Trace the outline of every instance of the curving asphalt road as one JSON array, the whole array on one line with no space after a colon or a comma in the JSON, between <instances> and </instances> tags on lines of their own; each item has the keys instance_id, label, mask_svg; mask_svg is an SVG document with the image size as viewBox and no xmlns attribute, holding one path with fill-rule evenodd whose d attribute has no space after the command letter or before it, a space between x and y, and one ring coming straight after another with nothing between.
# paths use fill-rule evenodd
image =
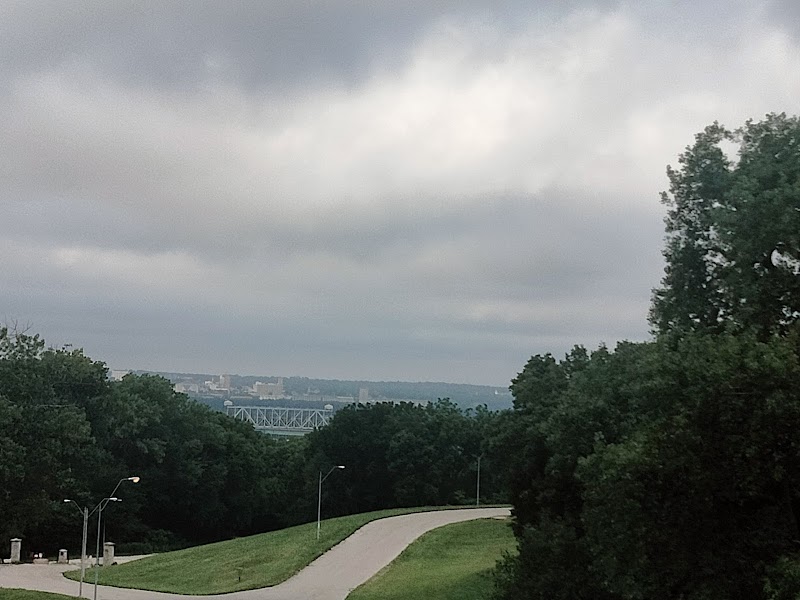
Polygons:
<instances>
[{"instance_id":1,"label":"curving asphalt road","mask_svg":"<svg viewBox=\"0 0 800 600\"><path fill-rule=\"evenodd\" d=\"M369 523L288 580L274 587L224 594L224 600L344 600L351 590L367 580L397 557L407 546L425 532L448 524L481 518L493 518L510 516L508 508L476 508L417 513L387 518ZM26 565L0 565L0 587L39 590L77 596L78 583L63 577L62 572L75 567L70 565ZM98 590L98 600L162 600L213 599L220 600L220 596L193 596L100 586ZM84 584L84 597L92 598L93 586Z\"/></svg>"}]
</instances>

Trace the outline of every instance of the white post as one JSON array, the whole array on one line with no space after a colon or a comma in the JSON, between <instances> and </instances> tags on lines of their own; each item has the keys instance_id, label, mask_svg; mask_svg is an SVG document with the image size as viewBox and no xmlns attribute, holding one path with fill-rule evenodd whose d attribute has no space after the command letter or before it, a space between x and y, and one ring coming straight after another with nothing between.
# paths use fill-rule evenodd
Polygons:
<instances>
[{"instance_id":1,"label":"white post","mask_svg":"<svg viewBox=\"0 0 800 600\"><path fill-rule=\"evenodd\" d=\"M21 557L21 538L11 538L11 553L10 562L13 564L17 564L21 562L20 555Z\"/></svg>"},{"instance_id":2,"label":"white post","mask_svg":"<svg viewBox=\"0 0 800 600\"><path fill-rule=\"evenodd\" d=\"M112 565L114 561L115 545L113 542L105 542L103 550L103 566Z\"/></svg>"}]
</instances>

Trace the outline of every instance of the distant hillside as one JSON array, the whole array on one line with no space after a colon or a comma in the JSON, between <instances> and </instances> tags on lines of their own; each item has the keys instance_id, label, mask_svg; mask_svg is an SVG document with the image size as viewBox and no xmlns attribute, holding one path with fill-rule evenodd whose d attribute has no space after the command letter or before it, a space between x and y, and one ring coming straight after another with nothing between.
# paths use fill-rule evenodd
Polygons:
<instances>
[{"instance_id":1,"label":"distant hillside","mask_svg":"<svg viewBox=\"0 0 800 600\"><path fill-rule=\"evenodd\" d=\"M360 388L367 388L371 401L391 400L395 401L404 400L419 402L435 401L439 398L449 398L463 408L473 408L484 404L491 410L499 410L511 408L511 395L507 389L488 386L439 382L405 382L397 381L385 382L317 379L304 377L283 377L284 390L286 394L295 398L358 398ZM219 379L219 374L204 374L157 372L148 372L163 376L174 383L183 382L202 382ZM258 381L265 382L277 380L279 376L275 375L244 376L232 374L230 378L232 392L251 387Z\"/></svg>"}]
</instances>

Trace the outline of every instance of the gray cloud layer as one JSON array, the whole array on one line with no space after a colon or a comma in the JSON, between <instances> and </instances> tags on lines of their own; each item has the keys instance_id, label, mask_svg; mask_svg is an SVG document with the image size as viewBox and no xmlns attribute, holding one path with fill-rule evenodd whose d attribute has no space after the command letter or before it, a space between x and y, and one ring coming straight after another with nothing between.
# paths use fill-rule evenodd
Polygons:
<instances>
[{"instance_id":1,"label":"gray cloud layer","mask_svg":"<svg viewBox=\"0 0 800 600\"><path fill-rule=\"evenodd\" d=\"M536 351L561 353L573 345L646 338L650 289L660 280L664 170L698 130L716 118L732 126L769 111L794 111L800 87L799 16L792 2L658 3L282 2L116 3L9 2L0 7L0 212L0 313L32 324L53 343L72 342L115 367L312 375L326 377L464 381L504 385Z\"/></svg>"}]
</instances>

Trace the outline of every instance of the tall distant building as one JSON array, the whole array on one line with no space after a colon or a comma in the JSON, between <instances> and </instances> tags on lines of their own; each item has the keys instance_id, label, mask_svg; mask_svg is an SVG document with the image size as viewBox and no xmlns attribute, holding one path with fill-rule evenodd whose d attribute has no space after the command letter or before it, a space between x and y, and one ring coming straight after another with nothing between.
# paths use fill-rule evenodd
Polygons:
<instances>
[{"instance_id":1,"label":"tall distant building","mask_svg":"<svg viewBox=\"0 0 800 600\"><path fill-rule=\"evenodd\" d=\"M220 379L219 388L223 390L231 390L231 378L230 374L221 374Z\"/></svg>"},{"instance_id":2,"label":"tall distant building","mask_svg":"<svg viewBox=\"0 0 800 600\"><path fill-rule=\"evenodd\" d=\"M369 402L369 392L368 388L361 388L359 389L358 398L358 403L365 404Z\"/></svg>"}]
</instances>

